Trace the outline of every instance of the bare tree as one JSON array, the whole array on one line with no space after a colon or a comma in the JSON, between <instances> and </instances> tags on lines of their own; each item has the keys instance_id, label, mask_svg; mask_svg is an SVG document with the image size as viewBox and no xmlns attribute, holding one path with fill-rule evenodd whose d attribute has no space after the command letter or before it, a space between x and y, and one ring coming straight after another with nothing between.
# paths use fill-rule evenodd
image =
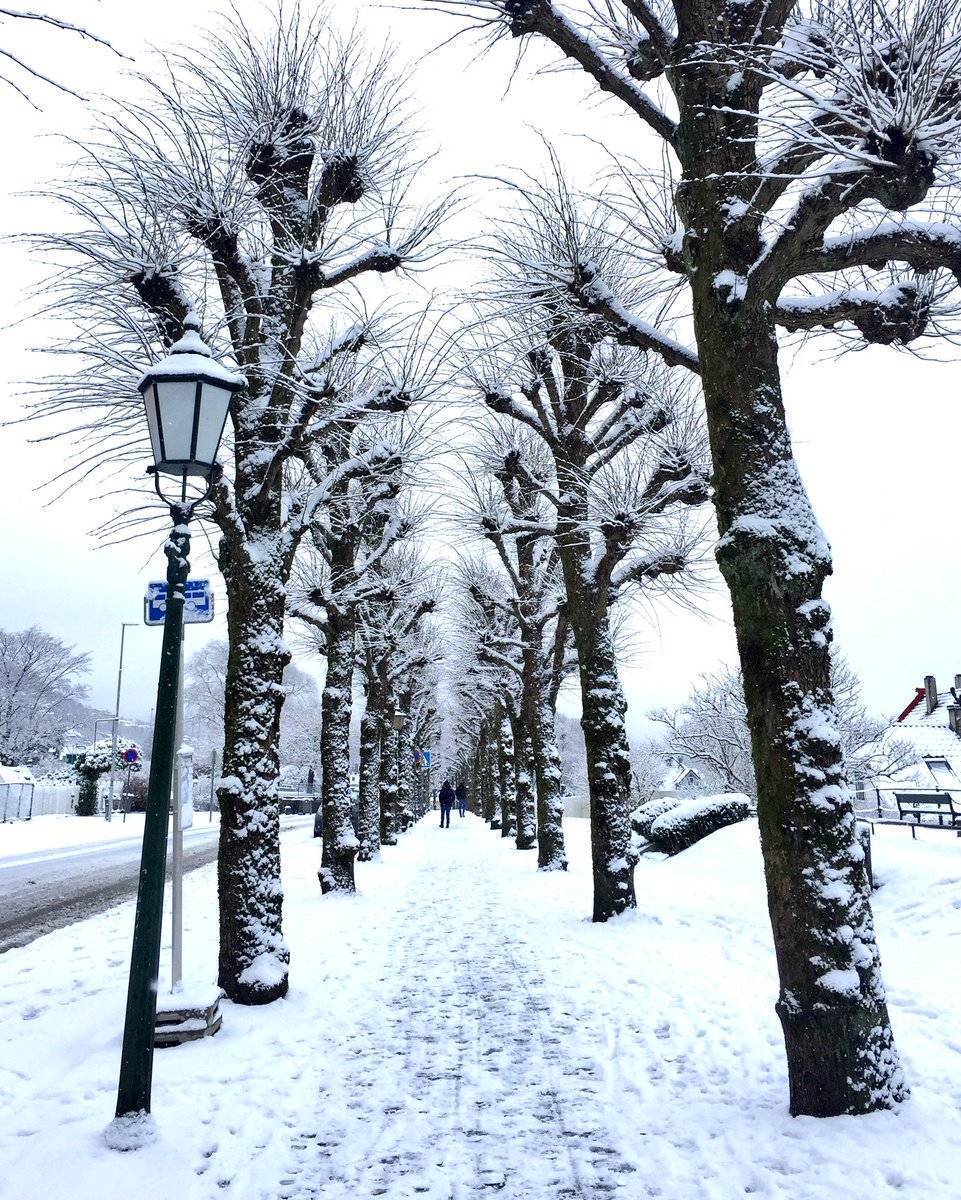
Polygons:
<instances>
[{"instance_id":1,"label":"bare tree","mask_svg":"<svg viewBox=\"0 0 961 1200\"><path fill-rule=\"evenodd\" d=\"M630 757L624 722L626 704L618 676L609 614L616 598L671 587L682 596L702 533L687 513L709 496L702 449L687 390L653 357L638 349L617 347L606 320L581 311L557 294L551 266L569 243L580 221L557 164L551 183L514 187L512 216L498 225L485 250L494 280L482 312L482 341L468 366L475 388L488 409L533 432L546 450L544 465L517 460L512 470L520 483L546 500L550 514L533 519L505 513L490 535L548 536L556 542L566 593L564 612L577 653L590 792L595 921L603 921L635 905L630 824Z\"/></svg>"},{"instance_id":2,"label":"bare tree","mask_svg":"<svg viewBox=\"0 0 961 1200\"><path fill-rule=\"evenodd\" d=\"M440 8L466 15L491 37L532 39L580 70L660 141L667 172L630 162L623 169L622 243L633 260L620 276L573 239L552 264L557 290L606 321L617 338L701 379L713 458L719 565L730 589L751 734L770 909L781 987L778 1005L788 1056L791 1113L817 1115L866 1112L897 1105L906 1089L886 1009L863 856L858 848L830 679L830 611L821 594L832 560L798 472L785 417L778 360L778 330L852 327L870 342L893 345L940 333L936 302L961 279L961 231L955 218L961 90L960 0L840 0L836 3L756 0L656 0L571 0L435 0ZM679 340L664 313L686 295L697 349Z\"/></svg>"},{"instance_id":3,"label":"bare tree","mask_svg":"<svg viewBox=\"0 0 961 1200\"><path fill-rule=\"evenodd\" d=\"M751 742L742 680L739 670L724 666L718 672L702 675L686 701L673 709L662 708L649 715L667 729L667 749L707 769L725 788L755 797L756 786L751 755ZM837 729L843 751L847 779L856 783L894 773L912 764L915 754L909 745L896 739L882 739L891 722L872 716L864 705L860 680L848 661L834 649L831 654L831 682L837 714Z\"/></svg>"},{"instance_id":4,"label":"bare tree","mask_svg":"<svg viewBox=\"0 0 961 1200\"><path fill-rule=\"evenodd\" d=\"M379 590L373 590L358 612L358 662L364 685L367 706L361 723L359 857L363 861L378 857L382 845L395 845L401 824L399 807L401 732L396 722L408 723L403 704L412 673L427 665L424 647L416 635L426 617L436 606L437 584L434 576L414 547L401 547L387 555L381 565Z\"/></svg>"},{"instance_id":5,"label":"bare tree","mask_svg":"<svg viewBox=\"0 0 961 1200\"><path fill-rule=\"evenodd\" d=\"M411 522L398 501L403 487L406 452L401 430L359 419L357 412L342 412L328 424L327 434L314 440L303 461L313 485L324 492L326 500L311 528L311 551L297 572L299 595L290 600L289 611L314 629L326 663L321 741L322 764L323 854L319 876L324 893L355 891L353 863L358 844L352 823L353 798L350 789L348 747L357 647L357 617L364 603L383 594L385 585L379 568L396 543L411 533Z\"/></svg>"},{"instance_id":6,"label":"bare tree","mask_svg":"<svg viewBox=\"0 0 961 1200\"><path fill-rule=\"evenodd\" d=\"M35 625L23 631L0 630L0 765L34 764L52 749L59 750L70 721L67 705L84 697L87 689L77 679L89 671L89 655L80 653Z\"/></svg>"},{"instance_id":7,"label":"bare tree","mask_svg":"<svg viewBox=\"0 0 961 1200\"><path fill-rule=\"evenodd\" d=\"M418 169L393 51L370 52L358 35L339 39L321 12L307 20L297 7L281 10L261 39L234 13L205 45L168 58L163 70L145 81L145 104L108 117L102 144L87 151L75 178L59 192L73 229L52 239L65 270L59 281L59 312L79 322L70 349L86 356L87 369L53 384L40 408L46 416L81 410L85 438L73 467L81 473L97 468L122 440L129 458L141 459L140 417L132 400L134 371L175 336L190 309L204 310L210 338L243 369L248 386L232 400L228 432L234 466L215 491L213 518L221 531L218 559L227 587L229 643L220 854L220 982L233 1001L264 1004L286 993L288 952L283 941L276 778L283 671L290 654L283 640L286 585L298 546L329 497L300 465L329 430L324 420L342 396L359 405L354 383L379 352L369 344L370 323L349 298L359 280L421 264L444 205L416 212L406 197ZM404 385L386 374L380 385L366 390L366 405L374 412L405 405Z\"/></svg>"},{"instance_id":8,"label":"bare tree","mask_svg":"<svg viewBox=\"0 0 961 1200\"><path fill-rule=\"evenodd\" d=\"M474 569L467 582L472 599L489 614L487 623L492 624L495 611L506 617L506 626L484 652L492 664L499 662L520 687L516 699L509 685L503 693L515 745L522 745L517 778L517 846L522 849L533 844L535 811L539 870L565 869L560 757L554 735L556 691L552 686L558 653L563 654L567 623L564 613L564 586L555 538L540 532L549 521L549 503L532 481L537 477L546 477L550 469L549 458L540 442L509 427L504 431L492 430L474 473L476 522L495 550L500 581L492 587L486 572Z\"/></svg>"}]
</instances>

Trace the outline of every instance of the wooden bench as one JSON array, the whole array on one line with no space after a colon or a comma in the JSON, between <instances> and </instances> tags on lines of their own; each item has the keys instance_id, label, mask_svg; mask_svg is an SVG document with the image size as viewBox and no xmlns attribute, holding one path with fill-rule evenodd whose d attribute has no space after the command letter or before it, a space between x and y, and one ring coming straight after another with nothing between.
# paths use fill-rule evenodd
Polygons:
<instances>
[{"instance_id":1,"label":"wooden bench","mask_svg":"<svg viewBox=\"0 0 961 1200\"><path fill-rule=\"evenodd\" d=\"M917 827L955 829L961 837L961 811L956 807L949 793L893 792L900 820L912 822L912 837Z\"/></svg>"}]
</instances>

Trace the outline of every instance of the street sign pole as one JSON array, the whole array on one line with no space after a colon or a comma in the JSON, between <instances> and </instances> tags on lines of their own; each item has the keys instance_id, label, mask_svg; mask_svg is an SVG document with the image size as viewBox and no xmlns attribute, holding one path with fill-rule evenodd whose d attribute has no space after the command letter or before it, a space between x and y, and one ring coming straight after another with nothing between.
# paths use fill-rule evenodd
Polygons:
<instances>
[{"instance_id":1,"label":"street sign pole","mask_svg":"<svg viewBox=\"0 0 961 1200\"><path fill-rule=\"evenodd\" d=\"M182 639L180 651L175 743L177 748L175 769L171 795L173 815L172 830L172 888L171 993L180 990L182 982L183 881L183 838L182 807L184 803L185 773L185 754L183 745L184 707L183 685L184 645Z\"/></svg>"},{"instance_id":2,"label":"street sign pole","mask_svg":"<svg viewBox=\"0 0 961 1200\"><path fill-rule=\"evenodd\" d=\"M115 709L112 725L112 743L109 782L109 791L105 806L105 818L107 822L112 821L117 751L118 730L120 706L124 651L125 631L127 627L133 627L134 623L130 622L123 622L121 628L121 638Z\"/></svg>"}]
</instances>

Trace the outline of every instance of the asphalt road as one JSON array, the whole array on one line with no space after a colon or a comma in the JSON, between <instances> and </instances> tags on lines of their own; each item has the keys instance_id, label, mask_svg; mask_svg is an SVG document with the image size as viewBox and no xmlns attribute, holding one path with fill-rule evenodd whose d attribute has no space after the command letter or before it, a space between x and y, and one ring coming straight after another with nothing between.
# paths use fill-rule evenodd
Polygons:
<instances>
[{"instance_id":1,"label":"asphalt road","mask_svg":"<svg viewBox=\"0 0 961 1200\"><path fill-rule=\"evenodd\" d=\"M24 945L44 934L95 914L136 895L140 861L140 840L135 838L121 842L33 852L0 863L0 953L14 947ZM196 869L217 859L218 827L199 824L184 833L184 871ZM282 818L281 829L311 822L312 817Z\"/></svg>"}]
</instances>

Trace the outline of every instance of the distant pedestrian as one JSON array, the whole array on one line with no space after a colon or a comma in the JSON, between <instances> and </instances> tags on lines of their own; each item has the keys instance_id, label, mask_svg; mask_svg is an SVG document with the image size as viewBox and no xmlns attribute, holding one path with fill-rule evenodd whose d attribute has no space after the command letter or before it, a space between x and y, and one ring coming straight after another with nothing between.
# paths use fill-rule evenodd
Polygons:
<instances>
[{"instance_id":1,"label":"distant pedestrian","mask_svg":"<svg viewBox=\"0 0 961 1200\"><path fill-rule=\"evenodd\" d=\"M465 815L467 799L467 791L465 783L462 781L456 785L455 795L459 811L459 815L462 819Z\"/></svg>"},{"instance_id":2,"label":"distant pedestrian","mask_svg":"<svg viewBox=\"0 0 961 1200\"><path fill-rule=\"evenodd\" d=\"M450 819L451 813L455 799L455 792L449 781L445 780L440 790L439 798L440 804L440 828L450 827Z\"/></svg>"}]
</instances>

